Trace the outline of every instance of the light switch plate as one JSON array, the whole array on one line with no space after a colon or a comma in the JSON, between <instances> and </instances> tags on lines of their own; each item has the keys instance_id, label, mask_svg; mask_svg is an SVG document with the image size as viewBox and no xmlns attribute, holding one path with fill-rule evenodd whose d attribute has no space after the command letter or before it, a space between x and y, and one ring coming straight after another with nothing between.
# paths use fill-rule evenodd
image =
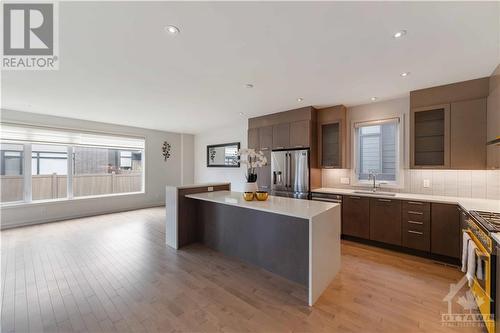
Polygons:
<instances>
[{"instance_id":1,"label":"light switch plate","mask_svg":"<svg viewBox=\"0 0 500 333\"><path fill-rule=\"evenodd\" d=\"M423 182L423 187L425 188L429 188L430 186L430 180L428 179L424 179Z\"/></svg>"},{"instance_id":2,"label":"light switch plate","mask_svg":"<svg viewBox=\"0 0 500 333\"><path fill-rule=\"evenodd\" d=\"M341 177L340 179L340 183L343 184L350 184L350 178L348 177Z\"/></svg>"},{"instance_id":3,"label":"light switch plate","mask_svg":"<svg viewBox=\"0 0 500 333\"><path fill-rule=\"evenodd\" d=\"M213 191L213 187L211 186L207 188L208 193L209 192L212 192Z\"/></svg>"}]
</instances>

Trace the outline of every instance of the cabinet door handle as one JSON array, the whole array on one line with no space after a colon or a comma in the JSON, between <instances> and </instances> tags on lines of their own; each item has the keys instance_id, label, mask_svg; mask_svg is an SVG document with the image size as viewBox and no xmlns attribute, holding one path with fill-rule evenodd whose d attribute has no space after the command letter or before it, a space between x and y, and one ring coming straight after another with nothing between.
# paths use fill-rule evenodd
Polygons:
<instances>
[{"instance_id":1,"label":"cabinet door handle","mask_svg":"<svg viewBox=\"0 0 500 333\"><path fill-rule=\"evenodd\" d=\"M295 148L302 148L305 146L301 145L296 145Z\"/></svg>"},{"instance_id":2,"label":"cabinet door handle","mask_svg":"<svg viewBox=\"0 0 500 333\"><path fill-rule=\"evenodd\" d=\"M378 201L383 202L390 202L393 200L385 199L378 199Z\"/></svg>"},{"instance_id":3,"label":"cabinet door handle","mask_svg":"<svg viewBox=\"0 0 500 333\"><path fill-rule=\"evenodd\" d=\"M423 203L422 202L408 201L408 204L419 205L423 205Z\"/></svg>"},{"instance_id":4,"label":"cabinet door handle","mask_svg":"<svg viewBox=\"0 0 500 333\"><path fill-rule=\"evenodd\" d=\"M278 146L280 147L276 147L276 149L283 149L285 147L282 146Z\"/></svg>"},{"instance_id":5,"label":"cabinet door handle","mask_svg":"<svg viewBox=\"0 0 500 333\"><path fill-rule=\"evenodd\" d=\"M423 215L423 212L412 211L408 211L409 214L422 215Z\"/></svg>"},{"instance_id":6,"label":"cabinet door handle","mask_svg":"<svg viewBox=\"0 0 500 333\"><path fill-rule=\"evenodd\" d=\"M351 196L348 198L355 199L362 199L360 197L356 196Z\"/></svg>"},{"instance_id":7,"label":"cabinet door handle","mask_svg":"<svg viewBox=\"0 0 500 333\"><path fill-rule=\"evenodd\" d=\"M416 231L410 230L408 230L408 233L417 234L419 235L423 235L423 232Z\"/></svg>"},{"instance_id":8,"label":"cabinet door handle","mask_svg":"<svg viewBox=\"0 0 500 333\"><path fill-rule=\"evenodd\" d=\"M407 222L411 224L423 225L423 222L420 222L408 220Z\"/></svg>"},{"instance_id":9,"label":"cabinet door handle","mask_svg":"<svg viewBox=\"0 0 500 333\"><path fill-rule=\"evenodd\" d=\"M260 150L265 151L269 149L268 147L261 147Z\"/></svg>"}]
</instances>

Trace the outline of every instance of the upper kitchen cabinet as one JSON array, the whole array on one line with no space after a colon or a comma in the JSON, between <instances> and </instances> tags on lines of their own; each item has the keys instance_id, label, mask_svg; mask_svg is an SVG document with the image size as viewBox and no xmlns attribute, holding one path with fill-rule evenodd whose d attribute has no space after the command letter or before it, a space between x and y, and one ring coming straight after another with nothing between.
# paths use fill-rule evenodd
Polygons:
<instances>
[{"instance_id":1,"label":"upper kitchen cabinet","mask_svg":"<svg viewBox=\"0 0 500 333\"><path fill-rule=\"evenodd\" d=\"M489 92L489 78L484 78L414 91L410 92L410 168L476 169L486 169L486 98Z\"/></svg>"},{"instance_id":2,"label":"upper kitchen cabinet","mask_svg":"<svg viewBox=\"0 0 500 333\"><path fill-rule=\"evenodd\" d=\"M257 146L261 151L273 150L310 148L311 152L311 167L314 168L317 163L317 149L316 110L312 107L303 107L305 108L296 109L253 118L248 119L248 138L254 141L258 140Z\"/></svg>"},{"instance_id":3,"label":"upper kitchen cabinet","mask_svg":"<svg viewBox=\"0 0 500 333\"><path fill-rule=\"evenodd\" d=\"M266 126L261 128L255 129L253 130L258 130L259 136L259 149L264 152L266 151L270 151L272 149L273 143L273 126Z\"/></svg>"},{"instance_id":4,"label":"upper kitchen cabinet","mask_svg":"<svg viewBox=\"0 0 500 333\"><path fill-rule=\"evenodd\" d=\"M290 148L290 124L288 123L282 123L273 126L273 134L272 139L273 143L272 148L275 149L283 149Z\"/></svg>"},{"instance_id":5,"label":"upper kitchen cabinet","mask_svg":"<svg viewBox=\"0 0 500 333\"><path fill-rule=\"evenodd\" d=\"M486 169L486 145L487 141L486 136L486 98L480 99L463 101L451 103L451 124L450 128L451 140L451 147L450 151L451 155L451 167L455 169Z\"/></svg>"},{"instance_id":6,"label":"upper kitchen cabinet","mask_svg":"<svg viewBox=\"0 0 500 333\"><path fill-rule=\"evenodd\" d=\"M449 104L444 104L428 107L416 108L411 110L410 119L410 127L411 139L410 137L411 163L411 167L430 168L450 168L450 153L449 149L450 141L450 108Z\"/></svg>"},{"instance_id":7,"label":"upper kitchen cabinet","mask_svg":"<svg viewBox=\"0 0 500 333\"><path fill-rule=\"evenodd\" d=\"M259 145L259 130L258 128L248 129L248 148L254 149L258 150L260 148Z\"/></svg>"},{"instance_id":8,"label":"upper kitchen cabinet","mask_svg":"<svg viewBox=\"0 0 500 333\"><path fill-rule=\"evenodd\" d=\"M289 144L291 148L303 148L310 147L311 143L311 122L308 120L303 120L290 123L290 144Z\"/></svg>"},{"instance_id":9,"label":"upper kitchen cabinet","mask_svg":"<svg viewBox=\"0 0 500 333\"><path fill-rule=\"evenodd\" d=\"M318 162L321 168L346 168L346 129L346 107L342 105L332 107L318 110L317 112L318 132Z\"/></svg>"}]
</instances>

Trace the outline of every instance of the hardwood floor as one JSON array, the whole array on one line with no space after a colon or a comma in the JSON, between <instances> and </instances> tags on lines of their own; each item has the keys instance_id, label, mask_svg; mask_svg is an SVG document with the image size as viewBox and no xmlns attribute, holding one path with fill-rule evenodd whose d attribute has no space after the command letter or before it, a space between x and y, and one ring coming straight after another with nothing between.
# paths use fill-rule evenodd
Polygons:
<instances>
[{"instance_id":1,"label":"hardwood floor","mask_svg":"<svg viewBox=\"0 0 500 333\"><path fill-rule=\"evenodd\" d=\"M2 332L70 332L75 331L106 332L167 332L178 331L201 332L394 332L480 332L477 328L442 327L440 313L447 311L447 304L441 300L449 292L449 283L455 283L463 276L457 269L437 264L427 260L348 242L342 243L342 268L338 276L313 308L305 306L306 292L304 288L267 272L221 255L201 245L193 245L178 252L165 246L164 208L154 208L8 230L1 232L1 295L2 299L1 320Z\"/></svg>"}]
</instances>

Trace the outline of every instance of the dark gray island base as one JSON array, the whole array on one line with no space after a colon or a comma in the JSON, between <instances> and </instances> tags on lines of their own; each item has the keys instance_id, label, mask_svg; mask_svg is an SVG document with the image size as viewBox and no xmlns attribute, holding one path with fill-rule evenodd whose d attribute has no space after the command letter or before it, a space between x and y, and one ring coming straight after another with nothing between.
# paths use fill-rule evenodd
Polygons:
<instances>
[{"instance_id":1,"label":"dark gray island base","mask_svg":"<svg viewBox=\"0 0 500 333\"><path fill-rule=\"evenodd\" d=\"M211 248L230 256L239 258L244 261L261 267L269 271L306 286L308 285L309 253L308 220L304 219L232 206L194 199L190 199L193 208L196 212L195 217L197 222L198 240Z\"/></svg>"}]
</instances>

